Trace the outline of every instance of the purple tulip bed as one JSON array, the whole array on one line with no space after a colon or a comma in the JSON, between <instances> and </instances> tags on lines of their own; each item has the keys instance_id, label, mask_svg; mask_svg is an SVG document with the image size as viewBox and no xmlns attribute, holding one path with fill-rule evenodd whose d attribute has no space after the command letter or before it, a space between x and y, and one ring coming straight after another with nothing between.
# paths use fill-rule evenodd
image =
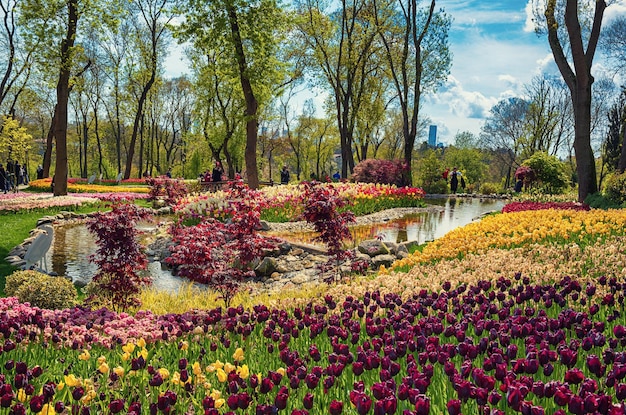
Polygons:
<instances>
[{"instance_id":1,"label":"purple tulip bed","mask_svg":"<svg viewBox=\"0 0 626 415\"><path fill-rule=\"evenodd\" d=\"M513 277L453 287L446 283L442 292L419 291L405 300L394 294L367 293L363 298L326 298L318 304L287 310L257 306L249 310L240 307L157 316L143 310L133 316L104 310L92 311L81 308L57 311L36 309L10 298L0 299L0 414L407 414L624 414L626 394L626 330L622 309L626 284L613 278L599 278L596 285L565 278L550 285L535 285L519 273Z\"/></svg>"}]
</instances>

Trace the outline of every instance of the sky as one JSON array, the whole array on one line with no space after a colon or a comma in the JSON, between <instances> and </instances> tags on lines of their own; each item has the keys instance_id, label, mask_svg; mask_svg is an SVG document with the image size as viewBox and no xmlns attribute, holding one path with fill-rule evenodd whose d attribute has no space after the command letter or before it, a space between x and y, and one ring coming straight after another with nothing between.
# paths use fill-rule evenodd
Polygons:
<instances>
[{"instance_id":1,"label":"sky","mask_svg":"<svg viewBox=\"0 0 626 415\"><path fill-rule=\"evenodd\" d=\"M452 55L452 67L446 83L434 94L423 96L423 112L437 127L437 141L446 144L453 144L456 133L468 131L477 136L491 108L503 99L524 96L525 86L542 73L558 74L546 36L536 36L532 21L531 0L444 0L437 2L437 7L442 7L453 19L449 34L449 44ZM178 76L183 70L180 47L169 58L166 68L168 76ZM605 23L618 14L626 14L626 0L615 0L605 12ZM323 94L314 95L314 90L306 89L298 98L296 105L300 107L304 100L311 98L321 107ZM596 57L593 70L602 71L602 65Z\"/></svg>"}]
</instances>

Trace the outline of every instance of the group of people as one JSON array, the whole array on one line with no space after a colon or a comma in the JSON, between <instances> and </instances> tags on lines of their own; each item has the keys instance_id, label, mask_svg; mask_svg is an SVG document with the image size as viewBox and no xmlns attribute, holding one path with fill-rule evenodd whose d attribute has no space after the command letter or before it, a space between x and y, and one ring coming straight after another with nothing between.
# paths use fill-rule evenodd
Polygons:
<instances>
[{"instance_id":1,"label":"group of people","mask_svg":"<svg viewBox=\"0 0 626 415\"><path fill-rule=\"evenodd\" d=\"M442 176L450 185L450 189L452 193L457 193L459 185L464 191L466 184L461 172L457 170L455 166L451 172L448 167L443 173Z\"/></svg>"},{"instance_id":2,"label":"group of people","mask_svg":"<svg viewBox=\"0 0 626 415\"><path fill-rule=\"evenodd\" d=\"M7 163L6 169L1 162L0 165L0 191L6 193L12 190L16 190L18 186L28 184L29 180L26 165L21 164L17 161L9 160Z\"/></svg>"},{"instance_id":3,"label":"group of people","mask_svg":"<svg viewBox=\"0 0 626 415\"><path fill-rule=\"evenodd\" d=\"M212 171L207 170L203 173L200 176L201 181L206 182L219 182L223 180L224 176L224 169L220 161L216 161L215 165Z\"/></svg>"}]
</instances>

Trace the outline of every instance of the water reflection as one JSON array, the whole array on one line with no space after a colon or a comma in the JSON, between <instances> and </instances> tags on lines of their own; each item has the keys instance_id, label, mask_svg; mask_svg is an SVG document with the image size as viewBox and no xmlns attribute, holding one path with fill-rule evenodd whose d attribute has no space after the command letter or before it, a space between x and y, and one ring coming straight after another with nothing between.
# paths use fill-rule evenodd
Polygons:
<instances>
[{"instance_id":1,"label":"water reflection","mask_svg":"<svg viewBox=\"0 0 626 415\"><path fill-rule=\"evenodd\" d=\"M350 228L354 239L349 246L353 246L363 240L379 237L384 241L396 242L415 241L422 243L439 238L454 229L465 225L486 213L501 210L505 203L503 200L460 198L458 199L426 199L427 205L438 208L378 224ZM55 231L53 244L46 257L47 262L55 273L69 277L81 285L86 284L97 271L97 266L88 260L96 251L95 239L84 224L73 224L55 227ZM152 277L155 288L174 292L187 280L173 275L167 270L162 270L159 263L149 263L148 272ZM312 232L301 233L281 234L280 236L296 242L313 243L316 234ZM154 228L155 224L143 224L138 225L140 229L148 231Z\"/></svg>"},{"instance_id":2,"label":"water reflection","mask_svg":"<svg viewBox=\"0 0 626 415\"><path fill-rule=\"evenodd\" d=\"M379 238L386 242L393 242L416 241L421 244L441 237L453 229L466 225L486 213L501 210L506 202L494 199L452 198L450 199L427 199L426 203L431 207L436 208L425 212L416 213L383 223L370 225L356 226L351 228L352 238L350 245L355 245L364 240ZM273 234L291 241L312 244L316 243L315 239L317 234L313 232L302 232L287 234Z\"/></svg>"}]
</instances>

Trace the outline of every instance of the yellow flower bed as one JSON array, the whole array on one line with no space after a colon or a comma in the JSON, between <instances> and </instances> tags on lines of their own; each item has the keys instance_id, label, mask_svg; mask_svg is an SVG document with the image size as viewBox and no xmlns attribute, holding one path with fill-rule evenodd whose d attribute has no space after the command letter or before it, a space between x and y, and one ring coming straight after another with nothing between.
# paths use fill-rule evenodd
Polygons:
<instances>
[{"instance_id":1,"label":"yellow flower bed","mask_svg":"<svg viewBox=\"0 0 626 415\"><path fill-rule=\"evenodd\" d=\"M118 192L141 193L148 193L150 189L146 186L127 186L121 185L109 186L93 184L82 184L68 183L68 192L73 193L114 193ZM50 191L51 187L51 178L43 179L34 180L29 182L29 188L41 191Z\"/></svg>"},{"instance_id":2,"label":"yellow flower bed","mask_svg":"<svg viewBox=\"0 0 626 415\"><path fill-rule=\"evenodd\" d=\"M392 269L420 264L447 258L453 258L471 253L481 253L490 248L511 248L529 244L556 241L566 242L574 237L590 237L603 238L613 234L623 234L626 227L626 210L598 210L588 211L542 210L540 211L525 211L489 216L479 221L454 230L437 240L430 243L422 250L394 263Z\"/></svg>"}]
</instances>

